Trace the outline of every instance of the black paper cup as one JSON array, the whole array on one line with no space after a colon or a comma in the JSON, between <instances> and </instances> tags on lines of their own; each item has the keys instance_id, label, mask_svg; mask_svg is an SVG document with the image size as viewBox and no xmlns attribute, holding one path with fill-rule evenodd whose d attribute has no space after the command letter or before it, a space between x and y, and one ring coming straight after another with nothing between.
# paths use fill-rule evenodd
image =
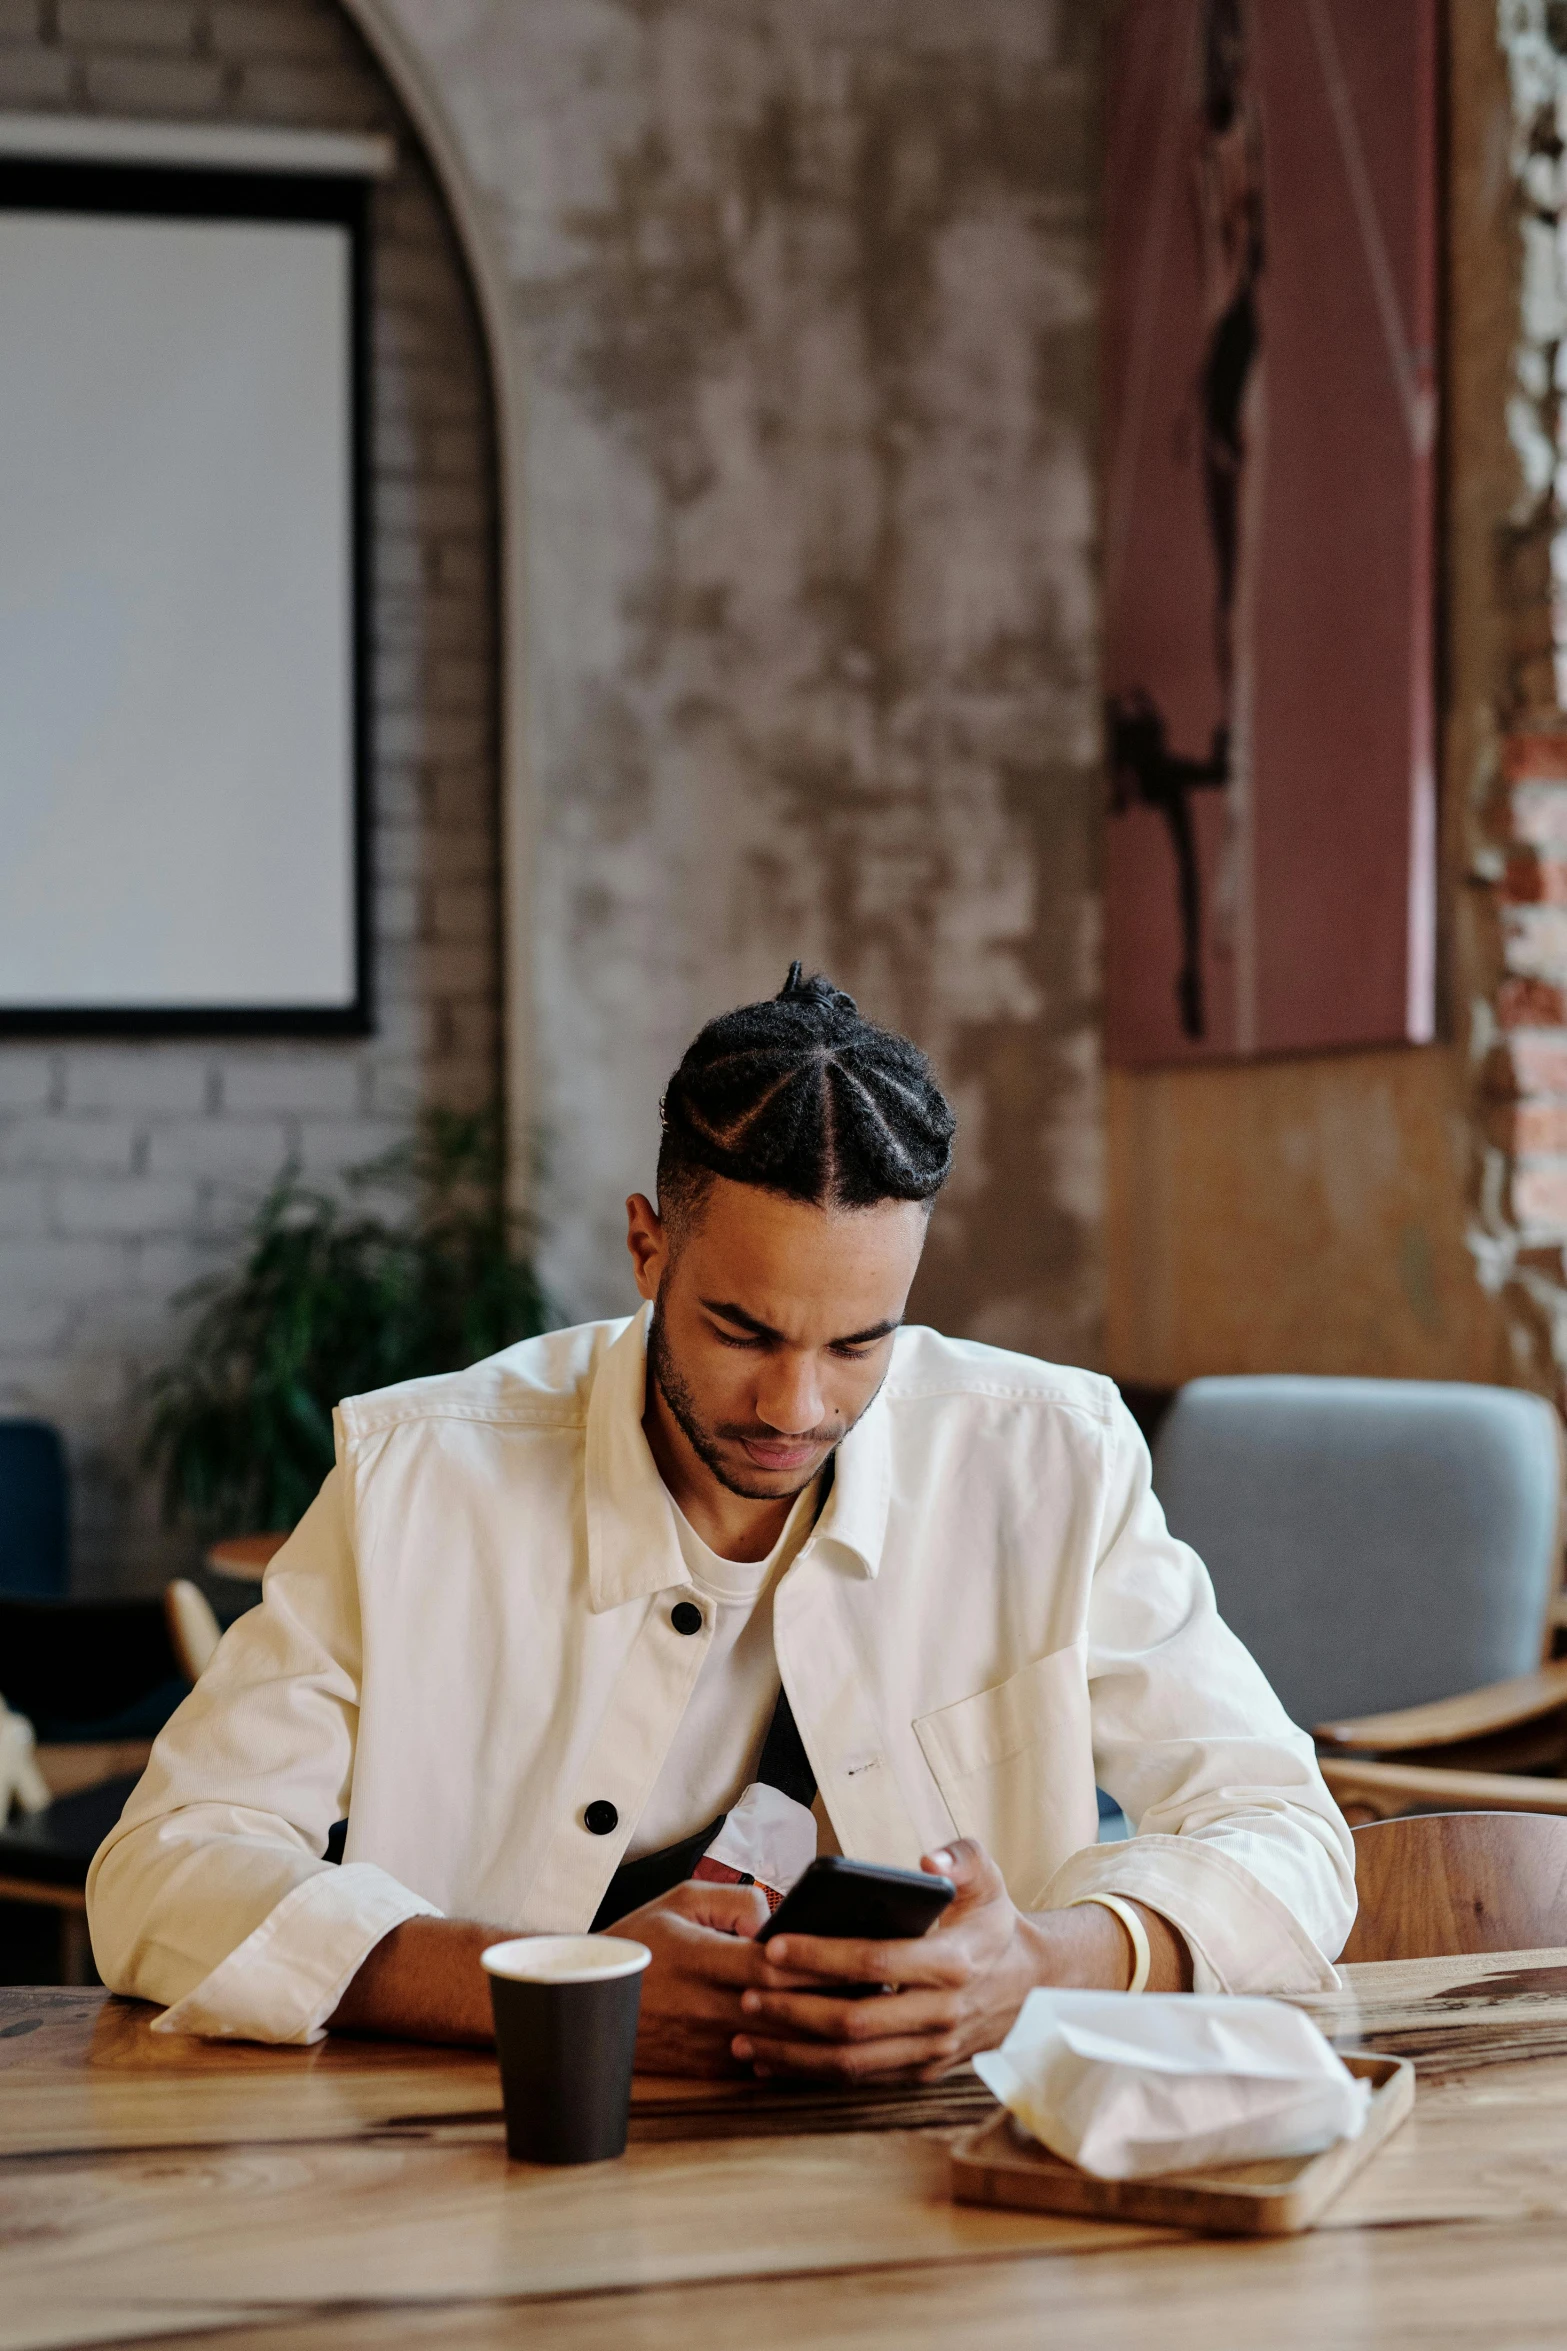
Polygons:
<instances>
[{"instance_id":1,"label":"black paper cup","mask_svg":"<svg viewBox=\"0 0 1567 2351\"><path fill-rule=\"evenodd\" d=\"M480 1957L489 1976L506 2121L508 2154L514 2159L547 2164L587 2163L619 2157L626 2147L632 2072L643 1971L651 1961L649 1949L632 1940L604 1935L522 1937L491 1946Z\"/></svg>"}]
</instances>

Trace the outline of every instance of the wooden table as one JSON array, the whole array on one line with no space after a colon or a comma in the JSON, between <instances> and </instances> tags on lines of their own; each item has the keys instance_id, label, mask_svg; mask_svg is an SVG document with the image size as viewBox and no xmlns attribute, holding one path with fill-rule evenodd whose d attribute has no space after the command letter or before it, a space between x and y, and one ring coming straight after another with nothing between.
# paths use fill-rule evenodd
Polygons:
<instances>
[{"instance_id":1,"label":"wooden table","mask_svg":"<svg viewBox=\"0 0 1567 2351\"><path fill-rule=\"evenodd\" d=\"M1415 2115L1309 2237L1233 2244L1140 2228L959 2207L946 2197L946 2140L990 2101L967 2073L932 2092L826 2096L757 2085L638 2083L631 2150L620 2165L551 2172L505 2162L494 2063L481 2055L337 2041L295 2052L152 2037L148 2011L92 1991L0 1991L0 2351L110 2342L216 2345L228 2351L334 2351L429 2342L473 2351L527 2343L593 2351L707 2351L707 2346L832 2346L834 2351L1064 2351L1082 2343L1165 2351L1356 2351L1359 2346L1545 2345L1567 2340L1567 1951L1346 1970L1346 1990L1307 2005L1339 2042L1412 2054L1421 2075Z\"/></svg>"}]
</instances>

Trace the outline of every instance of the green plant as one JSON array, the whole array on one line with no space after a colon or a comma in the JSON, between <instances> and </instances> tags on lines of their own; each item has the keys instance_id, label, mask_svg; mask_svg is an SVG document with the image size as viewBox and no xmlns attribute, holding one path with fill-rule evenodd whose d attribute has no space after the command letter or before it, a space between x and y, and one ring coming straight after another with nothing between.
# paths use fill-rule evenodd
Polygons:
<instances>
[{"instance_id":1,"label":"green plant","mask_svg":"<svg viewBox=\"0 0 1567 2351\"><path fill-rule=\"evenodd\" d=\"M333 1461L332 1407L340 1398L416 1376L455 1369L549 1327L549 1310L526 1251L527 1226L504 1202L501 1129L494 1113L426 1112L406 1146L346 1173L344 1198L306 1187L292 1163L282 1171L256 1212L241 1265L182 1291L175 1305L197 1311L178 1358L150 1378L145 1462L160 1471L165 1512L209 1531L293 1527ZM387 1216L365 1196L407 1193L407 1211Z\"/></svg>"}]
</instances>

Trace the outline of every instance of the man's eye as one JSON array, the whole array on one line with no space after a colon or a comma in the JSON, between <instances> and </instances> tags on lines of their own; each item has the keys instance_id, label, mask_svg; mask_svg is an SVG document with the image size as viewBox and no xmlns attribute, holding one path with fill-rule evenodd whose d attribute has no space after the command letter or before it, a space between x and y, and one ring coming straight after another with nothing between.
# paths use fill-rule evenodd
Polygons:
<instances>
[{"instance_id":1,"label":"man's eye","mask_svg":"<svg viewBox=\"0 0 1567 2351\"><path fill-rule=\"evenodd\" d=\"M738 1336L716 1328L713 1333L724 1346L739 1349L754 1350L763 1346L765 1342L755 1335Z\"/></svg>"}]
</instances>

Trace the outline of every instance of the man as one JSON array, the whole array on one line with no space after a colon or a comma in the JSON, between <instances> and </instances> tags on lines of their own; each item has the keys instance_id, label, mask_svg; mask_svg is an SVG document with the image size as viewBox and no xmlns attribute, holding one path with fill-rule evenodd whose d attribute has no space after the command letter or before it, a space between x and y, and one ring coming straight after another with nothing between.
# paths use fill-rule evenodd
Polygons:
<instances>
[{"instance_id":1,"label":"man","mask_svg":"<svg viewBox=\"0 0 1567 2351\"><path fill-rule=\"evenodd\" d=\"M169 2004L162 2029L302 2041L333 2028L478 2042L490 2031L480 1949L504 1935L620 1923L651 1948L638 2060L648 2070L927 2077L1001 2037L1033 1984L1128 1985L1135 1961L1153 1989L1285 1989L1325 1985L1354 1911L1352 1847L1303 1737L1216 1614L1204 1569L1163 1527L1141 1438L1108 1380L901 1326L932 1200L948 1172L954 1121L921 1054L795 965L780 997L711 1022L670 1081L654 1205L629 1200L629 1241L643 1312L524 1343L475 1368L344 1403L335 1471L178 1715L88 1879L94 1954L112 1988ZM759 1887L689 1879L729 1806L783 1755L829 1851L951 1872L959 1894L936 1932L906 1945L754 1937L768 1910ZM1097 1845L1096 1776L1137 1825L1130 1842ZM875 2001L832 1997L844 1979L892 1987ZM324 1856L346 1818L342 1865Z\"/></svg>"}]
</instances>

